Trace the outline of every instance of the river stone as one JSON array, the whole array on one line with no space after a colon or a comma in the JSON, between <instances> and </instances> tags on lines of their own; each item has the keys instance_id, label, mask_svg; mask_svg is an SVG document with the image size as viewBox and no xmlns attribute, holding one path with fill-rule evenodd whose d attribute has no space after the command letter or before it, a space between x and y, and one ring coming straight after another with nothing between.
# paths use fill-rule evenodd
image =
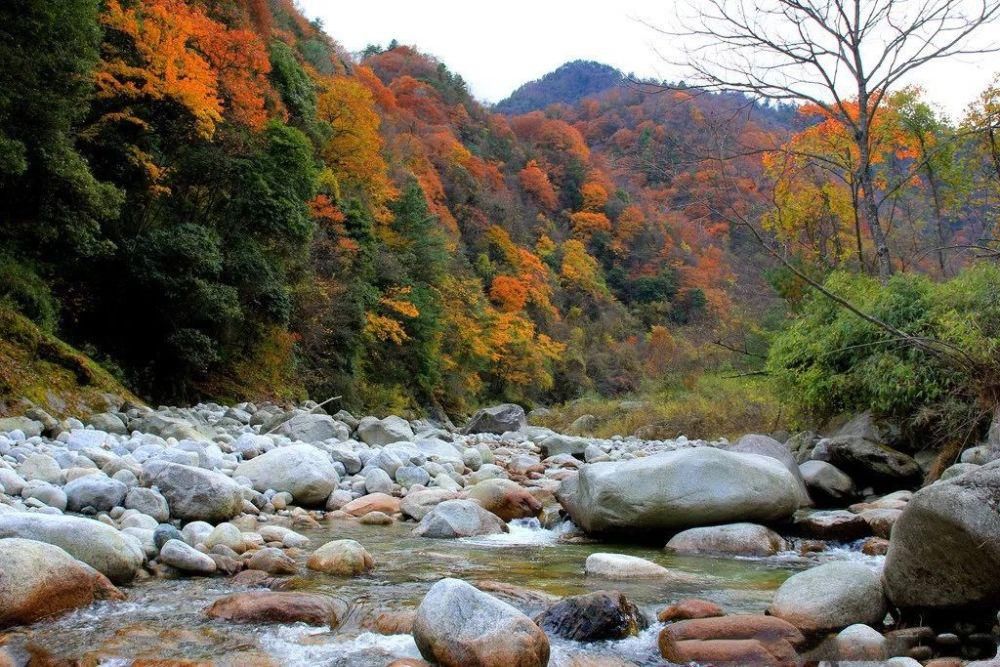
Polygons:
<instances>
[{"instance_id":1,"label":"river stone","mask_svg":"<svg viewBox=\"0 0 1000 667\"><path fill-rule=\"evenodd\" d=\"M56 460L47 454L37 453L28 455L18 468L20 476L29 481L43 481L52 484L61 484L64 478L64 474Z\"/></svg>"},{"instance_id":2,"label":"river stone","mask_svg":"<svg viewBox=\"0 0 1000 667\"><path fill-rule=\"evenodd\" d=\"M154 543L157 549L161 549L165 543L172 539L184 541L182 533L177 528L170 524L162 523L153 530L153 537Z\"/></svg>"},{"instance_id":3,"label":"river stone","mask_svg":"<svg viewBox=\"0 0 1000 667\"><path fill-rule=\"evenodd\" d=\"M475 501L488 511L493 513L505 521L510 521L516 519L537 517L542 509L542 505L528 490L517 483L509 480L491 479L479 483L465 490L464 496Z\"/></svg>"},{"instance_id":4,"label":"river stone","mask_svg":"<svg viewBox=\"0 0 1000 667\"><path fill-rule=\"evenodd\" d=\"M127 435L128 431L125 424L118 415L111 413L99 413L91 416L86 422L98 431L119 435Z\"/></svg>"},{"instance_id":5,"label":"river stone","mask_svg":"<svg viewBox=\"0 0 1000 667\"><path fill-rule=\"evenodd\" d=\"M270 574L281 575L288 575L297 573L297 568L295 560L284 553L281 549L270 547L265 547L254 552L252 556L247 560L247 568L266 572Z\"/></svg>"},{"instance_id":6,"label":"river stone","mask_svg":"<svg viewBox=\"0 0 1000 667\"><path fill-rule=\"evenodd\" d=\"M872 534L871 528L862 516L845 510L824 510L820 511L804 511L797 514L794 523L795 530L803 536L825 540L853 541Z\"/></svg>"},{"instance_id":7,"label":"river stone","mask_svg":"<svg viewBox=\"0 0 1000 667\"><path fill-rule=\"evenodd\" d=\"M796 649L805 642L805 637L797 628L783 620L769 616L749 614L734 615L686 620L666 625L659 635L659 647L662 656L672 663L690 663L729 665L770 665L774 667L801 664Z\"/></svg>"},{"instance_id":8,"label":"river stone","mask_svg":"<svg viewBox=\"0 0 1000 667\"><path fill-rule=\"evenodd\" d=\"M771 615L785 620L805 632L816 633L838 630L856 623L872 625L881 623L888 610L879 572L866 564L847 561L827 563L794 575L785 581L777 591L769 610Z\"/></svg>"},{"instance_id":9,"label":"river stone","mask_svg":"<svg viewBox=\"0 0 1000 667\"><path fill-rule=\"evenodd\" d=\"M172 517L186 521L203 521L215 523L229 520L243 511L243 494L240 486L230 478L222 474L204 469L180 464L154 460L143 465L142 483L148 487L156 486L168 503Z\"/></svg>"},{"instance_id":10,"label":"river stone","mask_svg":"<svg viewBox=\"0 0 1000 667\"><path fill-rule=\"evenodd\" d=\"M560 454L569 454L578 457L584 455L593 441L587 438L560 434L553 434L544 438L539 444L543 456L548 457Z\"/></svg>"},{"instance_id":11,"label":"river stone","mask_svg":"<svg viewBox=\"0 0 1000 667\"><path fill-rule=\"evenodd\" d=\"M527 419L523 408L515 404L503 404L489 407L478 410L469 421L464 430L467 434L490 433L501 435L506 432L523 430L527 425Z\"/></svg>"},{"instance_id":12,"label":"river stone","mask_svg":"<svg viewBox=\"0 0 1000 667\"><path fill-rule=\"evenodd\" d=\"M322 505L336 486L339 480L337 473L328 456L320 450L310 445L301 444L275 448L238 466L232 474L248 478L258 492L263 492L269 489L280 492L289 492L297 503L309 506Z\"/></svg>"},{"instance_id":13,"label":"river stone","mask_svg":"<svg viewBox=\"0 0 1000 667\"><path fill-rule=\"evenodd\" d=\"M361 544L354 540L348 539L329 541L317 549L309 558L307 564L309 569L329 574L344 576L355 576L372 571L375 566L373 558Z\"/></svg>"},{"instance_id":14,"label":"river stone","mask_svg":"<svg viewBox=\"0 0 1000 667\"><path fill-rule=\"evenodd\" d=\"M158 492L150 488L134 487L129 490L124 501L124 508L133 509L154 518L159 523L164 523L170 519L169 506L165 498Z\"/></svg>"},{"instance_id":15,"label":"river stone","mask_svg":"<svg viewBox=\"0 0 1000 667\"><path fill-rule=\"evenodd\" d=\"M392 479L389 474L381 468L369 468L363 471L362 475L364 479L366 493L379 493L388 494L393 490L394 484Z\"/></svg>"},{"instance_id":16,"label":"river stone","mask_svg":"<svg viewBox=\"0 0 1000 667\"><path fill-rule=\"evenodd\" d=\"M232 523L225 522L215 526L202 543L210 550L217 546L222 545L237 553L243 552L246 548L242 532Z\"/></svg>"},{"instance_id":17,"label":"river stone","mask_svg":"<svg viewBox=\"0 0 1000 667\"><path fill-rule=\"evenodd\" d=\"M954 479L935 483L916 492L893 526L883 575L887 593L894 606L907 610L993 609L1000 598L1000 579L993 574L1000 570L1000 484L1000 462L994 462Z\"/></svg>"},{"instance_id":18,"label":"river stone","mask_svg":"<svg viewBox=\"0 0 1000 667\"><path fill-rule=\"evenodd\" d=\"M619 591L598 591L593 593L568 597L554 604L536 618L535 622L548 634L571 640L585 642L623 639L637 634L648 627L648 621L639 609Z\"/></svg>"},{"instance_id":19,"label":"river stone","mask_svg":"<svg viewBox=\"0 0 1000 667\"><path fill-rule=\"evenodd\" d=\"M408 493L402 500L400 504L400 510L404 516L411 518L416 521L422 520L436 506L442 502L459 498L459 493L443 489L427 489Z\"/></svg>"},{"instance_id":20,"label":"river stone","mask_svg":"<svg viewBox=\"0 0 1000 667\"><path fill-rule=\"evenodd\" d=\"M43 542L60 547L73 557L89 565L103 574L115 584L127 583L133 579L144 562L145 555L138 540L121 534L118 530L96 520L69 516L58 516L36 513L0 514L0 538L21 538Z\"/></svg>"},{"instance_id":21,"label":"river stone","mask_svg":"<svg viewBox=\"0 0 1000 667\"><path fill-rule=\"evenodd\" d=\"M41 481L30 481L22 488L21 493L22 498L26 500L31 499L36 499L49 507L55 508L61 511L66 510L68 505L68 499L63 489L52 484Z\"/></svg>"},{"instance_id":22,"label":"river stone","mask_svg":"<svg viewBox=\"0 0 1000 667\"><path fill-rule=\"evenodd\" d=\"M827 506L839 504L843 506L844 501L854 497L856 493L855 485L849 476L831 463L825 461L811 460L802 463L799 467L802 477L811 496L818 506Z\"/></svg>"},{"instance_id":23,"label":"river stone","mask_svg":"<svg viewBox=\"0 0 1000 667\"><path fill-rule=\"evenodd\" d=\"M4 489L5 493L11 495L20 495L27 483L18 473L8 468L0 468L0 484Z\"/></svg>"},{"instance_id":24,"label":"river stone","mask_svg":"<svg viewBox=\"0 0 1000 667\"><path fill-rule=\"evenodd\" d=\"M447 500L437 505L422 518L413 535L431 538L457 538L508 532L508 527L502 520L473 501L457 499L459 500Z\"/></svg>"},{"instance_id":25,"label":"river stone","mask_svg":"<svg viewBox=\"0 0 1000 667\"><path fill-rule=\"evenodd\" d=\"M969 463L956 463L944 470L941 474L939 481L947 481L978 469L982 466Z\"/></svg>"},{"instance_id":26,"label":"river stone","mask_svg":"<svg viewBox=\"0 0 1000 667\"><path fill-rule=\"evenodd\" d=\"M381 446L400 441L412 441L414 437L412 429L407 421L395 415L391 415L383 419L378 419L374 417L366 417L360 420L357 430L358 437L368 445Z\"/></svg>"},{"instance_id":27,"label":"river stone","mask_svg":"<svg viewBox=\"0 0 1000 667\"><path fill-rule=\"evenodd\" d=\"M17 416L0 418L0 433L9 433L16 430L20 431L27 437L36 437L42 434L44 426L41 421L33 420L26 416Z\"/></svg>"},{"instance_id":28,"label":"river stone","mask_svg":"<svg viewBox=\"0 0 1000 667\"><path fill-rule=\"evenodd\" d=\"M400 510L400 499L383 493L372 493L360 497L353 500L344 505L341 509L348 514L352 516L359 517L374 511L380 511L389 515L394 514Z\"/></svg>"},{"instance_id":29,"label":"river stone","mask_svg":"<svg viewBox=\"0 0 1000 667\"><path fill-rule=\"evenodd\" d=\"M841 631L835 638L838 659L844 661L880 662L887 658L886 639L883 635L873 628L864 624L854 624Z\"/></svg>"},{"instance_id":30,"label":"river stone","mask_svg":"<svg viewBox=\"0 0 1000 667\"><path fill-rule=\"evenodd\" d=\"M346 610L343 603L329 596L314 593L294 592L251 591L226 596L218 599L204 611L207 616L236 623L305 623L309 625L336 627Z\"/></svg>"},{"instance_id":31,"label":"river stone","mask_svg":"<svg viewBox=\"0 0 1000 667\"><path fill-rule=\"evenodd\" d=\"M586 558L585 565L585 573L610 579L649 579L668 578L672 576L669 570L657 564L642 558L620 554L604 553L593 553Z\"/></svg>"},{"instance_id":32,"label":"river stone","mask_svg":"<svg viewBox=\"0 0 1000 667\"><path fill-rule=\"evenodd\" d=\"M922 474L919 464L910 456L884 445L856 436L836 436L819 442L813 453L813 460L827 460L861 484L869 484L877 488L898 488L902 486L916 486L921 480Z\"/></svg>"},{"instance_id":33,"label":"river stone","mask_svg":"<svg viewBox=\"0 0 1000 667\"><path fill-rule=\"evenodd\" d=\"M583 467L579 474L564 481L556 495L575 523L588 532L673 532L691 527L742 521L757 522L779 521L790 517L800 503L799 487L793 475L778 460L760 455L735 453L707 447L701 447L663 453L627 461L589 464Z\"/></svg>"},{"instance_id":34,"label":"river stone","mask_svg":"<svg viewBox=\"0 0 1000 667\"><path fill-rule=\"evenodd\" d=\"M280 425L275 432L285 436L294 441L299 441L305 443L315 443L330 440L344 441L350 438L350 429L344 424L327 415L321 414L299 413Z\"/></svg>"},{"instance_id":35,"label":"river stone","mask_svg":"<svg viewBox=\"0 0 1000 667\"><path fill-rule=\"evenodd\" d=\"M794 455L786 445L769 436L761 434L748 434L743 436L735 443L729 446L728 450L736 453L753 454L770 457L782 463L795 479L798 487L800 507L810 506L812 502Z\"/></svg>"},{"instance_id":36,"label":"river stone","mask_svg":"<svg viewBox=\"0 0 1000 667\"><path fill-rule=\"evenodd\" d=\"M422 468L417 466L402 466L396 470L396 481L402 488L409 488L417 485L426 486L430 480L430 476L428 472Z\"/></svg>"},{"instance_id":37,"label":"river stone","mask_svg":"<svg viewBox=\"0 0 1000 667\"><path fill-rule=\"evenodd\" d=\"M197 427L184 419L153 413L137 421L135 430L159 436L164 439L173 438L179 441L188 440L210 443L211 439Z\"/></svg>"},{"instance_id":38,"label":"river stone","mask_svg":"<svg viewBox=\"0 0 1000 667\"><path fill-rule=\"evenodd\" d=\"M288 528L274 525L266 525L260 527L258 531L265 541L272 542L281 542L285 548L303 548L309 545L311 539Z\"/></svg>"},{"instance_id":39,"label":"river stone","mask_svg":"<svg viewBox=\"0 0 1000 667\"><path fill-rule=\"evenodd\" d=\"M545 667L548 663L550 650L548 638L534 622L512 606L476 589L470 585L457 579L446 578L439 581L430 589L419 606L413 624L413 637L424 658L443 667Z\"/></svg>"},{"instance_id":40,"label":"river stone","mask_svg":"<svg viewBox=\"0 0 1000 667\"><path fill-rule=\"evenodd\" d=\"M197 550L180 540L176 539L170 539L161 548L158 557L160 562L182 571L197 574L211 574L217 571L217 565L211 557Z\"/></svg>"},{"instance_id":41,"label":"river stone","mask_svg":"<svg viewBox=\"0 0 1000 667\"><path fill-rule=\"evenodd\" d=\"M657 620L662 623L693 619L717 617L724 616L726 612L717 604L709 601L696 598L689 598L680 600L665 607L658 612Z\"/></svg>"},{"instance_id":42,"label":"river stone","mask_svg":"<svg viewBox=\"0 0 1000 667\"><path fill-rule=\"evenodd\" d=\"M61 548L44 542L15 538L0 539L0 628L16 625L26 625L41 619L51 617L79 607L88 605L97 600L122 600L126 597L102 574L88 565L74 558Z\"/></svg>"},{"instance_id":43,"label":"river stone","mask_svg":"<svg viewBox=\"0 0 1000 667\"><path fill-rule=\"evenodd\" d=\"M86 507L90 507L99 512L106 512L117 506L123 505L128 489L126 485L119 481L110 478L102 474L93 474L78 478L68 483L63 489L67 497L67 506L70 511L79 512Z\"/></svg>"},{"instance_id":44,"label":"river stone","mask_svg":"<svg viewBox=\"0 0 1000 667\"><path fill-rule=\"evenodd\" d=\"M721 554L739 556L771 556L789 547L783 538L773 531L761 525L745 523L723 525L688 529L672 537L665 548L670 551L683 554Z\"/></svg>"}]
</instances>

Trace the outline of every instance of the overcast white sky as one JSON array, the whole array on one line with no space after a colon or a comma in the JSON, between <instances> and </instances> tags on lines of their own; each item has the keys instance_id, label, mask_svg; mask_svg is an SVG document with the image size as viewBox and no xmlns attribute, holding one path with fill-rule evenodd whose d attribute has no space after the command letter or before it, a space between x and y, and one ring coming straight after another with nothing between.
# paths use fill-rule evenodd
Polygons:
<instances>
[{"instance_id":1,"label":"overcast white sky","mask_svg":"<svg viewBox=\"0 0 1000 667\"><path fill-rule=\"evenodd\" d=\"M360 51L369 43L386 45L393 38L434 55L466 79L477 99L497 102L523 83L539 77L572 59L592 59L638 75L674 80L680 77L656 52L670 49L664 38L641 22L667 27L674 16L671 0L504 0L488 3L460 0L298 0L309 18L322 18L328 32L350 51ZM963 61L953 60L920 70L914 82L926 88L930 100L956 117L1000 69L1000 57L996 54Z\"/></svg>"}]
</instances>

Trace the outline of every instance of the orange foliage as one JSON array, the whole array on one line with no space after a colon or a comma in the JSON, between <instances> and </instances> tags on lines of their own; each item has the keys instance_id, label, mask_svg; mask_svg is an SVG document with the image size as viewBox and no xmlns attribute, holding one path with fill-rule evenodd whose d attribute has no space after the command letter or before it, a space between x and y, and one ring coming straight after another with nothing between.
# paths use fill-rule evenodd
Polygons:
<instances>
[{"instance_id":1,"label":"orange foliage","mask_svg":"<svg viewBox=\"0 0 1000 667\"><path fill-rule=\"evenodd\" d=\"M522 186L527 192L533 196L540 207L548 211L554 210L558 203L557 196L548 176L535 160L531 160L519 173L519 179Z\"/></svg>"},{"instance_id":2,"label":"orange foliage","mask_svg":"<svg viewBox=\"0 0 1000 667\"><path fill-rule=\"evenodd\" d=\"M489 294L490 298L501 312L515 312L523 309L528 299L528 286L517 278L512 276L500 275L493 279Z\"/></svg>"},{"instance_id":3,"label":"orange foliage","mask_svg":"<svg viewBox=\"0 0 1000 667\"><path fill-rule=\"evenodd\" d=\"M595 232L607 232L611 231L611 222L605 214L586 211L580 211L570 215L571 222L574 235L588 240Z\"/></svg>"}]
</instances>

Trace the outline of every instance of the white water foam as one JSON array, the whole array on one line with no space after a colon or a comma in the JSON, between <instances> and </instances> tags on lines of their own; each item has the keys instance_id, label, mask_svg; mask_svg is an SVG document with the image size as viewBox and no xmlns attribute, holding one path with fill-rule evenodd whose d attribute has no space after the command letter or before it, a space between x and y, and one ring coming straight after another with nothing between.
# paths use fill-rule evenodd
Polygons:
<instances>
[{"instance_id":1,"label":"white water foam","mask_svg":"<svg viewBox=\"0 0 1000 667\"><path fill-rule=\"evenodd\" d=\"M665 664L658 651L658 636L663 624L653 622L649 628L632 637L620 640L585 643L550 637L551 644L550 667L562 667L572 665L582 656L613 656L627 660L628 664L641 665L661 665Z\"/></svg>"},{"instance_id":2,"label":"white water foam","mask_svg":"<svg viewBox=\"0 0 1000 667\"><path fill-rule=\"evenodd\" d=\"M420 653L411 635L384 635L373 633L364 633L348 640L339 640L331 635L328 642L321 640L330 635L301 625L285 625L267 629L258 635L261 648L285 667L310 667L314 665L384 665L401 658L421 658Z\"/></svg>"},{"instance_id":3,"label":"white water foam","mask_svg":"<svg viewBox=\"0 0 1000 667\"><path fill-rule=\"evenodd\" d=\"M573 530L573 524L568 521L562 523L551 529L543 528L537 518L529 519L515 519L508 523L509 532L474 537L462 538L461 542L480 546L497 547L550 546L557 544L561 536Z\"/></svg>"}]
</instances>

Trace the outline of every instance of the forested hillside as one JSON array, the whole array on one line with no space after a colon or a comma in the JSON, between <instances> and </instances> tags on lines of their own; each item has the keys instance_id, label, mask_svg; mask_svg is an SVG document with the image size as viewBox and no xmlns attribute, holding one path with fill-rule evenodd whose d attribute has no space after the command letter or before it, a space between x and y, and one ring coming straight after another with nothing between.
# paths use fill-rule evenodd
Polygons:
<instances>
[{"instance_id":1,"label":"forested hillside","mask_svg":"<svg viewBox=\"0 0 1000 667\"><path fill-rule=\"evenodd\" d=\"M350 55L288 0L126 0L13 1L2 9L0 88L0 295L5 303L85 351L149 399L342 396L346 406L462 412L487 399L556 403L589 392L619 395L680 370L715 367L735 336L749 353L783 311L777 293L797 304L803 284L764 251L743 223L759 223L806 272L821 278L838 267L867 272L873 265L873 244L849 203L859 192L842 163L844 129L815 109L765 107L742 95L666 88L652 83L611 85L619 73L595 63L574 63L522 90L497 114L473 99L461 77L412 46L371 47L358 57ZM966 244L983 233L995 187L989 161L970 144L945 155L933 148L951 128L909 89L880 111L879 184L887 190L893 262L931 274L951 275L962 262L934 246ZM898 182L930 150L935 159Z\"/></svg>"}]
</instances>

